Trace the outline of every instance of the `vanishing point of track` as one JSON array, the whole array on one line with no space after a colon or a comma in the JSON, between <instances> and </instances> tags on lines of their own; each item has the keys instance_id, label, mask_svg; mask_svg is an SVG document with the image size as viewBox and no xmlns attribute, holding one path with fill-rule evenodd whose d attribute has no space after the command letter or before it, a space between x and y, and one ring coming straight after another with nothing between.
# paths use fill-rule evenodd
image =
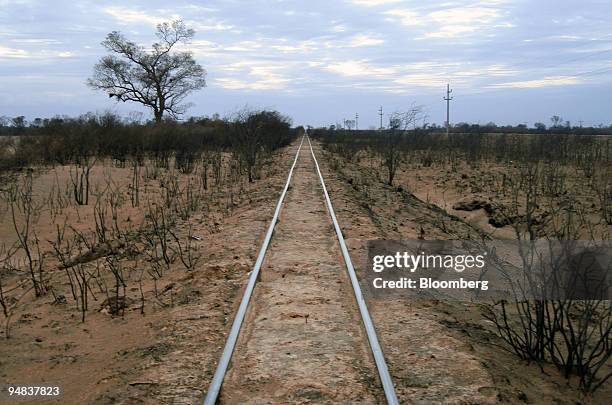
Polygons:
<instances>
[{"instance_id":1,"label":"vanishing point of track","mask_svg":"<svg viewBox=\"0 0 612 405\"><path fill-rule=\"evenodd\" d=\"M380 382L382 386L387 403L392 404L398 403L393 384L370 316L340 227L334 212L333 207L310 140L306 135L301 140L286 181L254 266L251 272L240 304L237 311L218 365L204 400L204 405L212 405L216 403L241 331L256 284L260 277L260 270L262 266L280 216L284 201L291 184L292 179L304 142L307 142L325 200L327 211L332 220L338 243L340 247L356 303L357 303L361 320L367 337L369 349L374 359Z\"/></svg>"}]
</instances>

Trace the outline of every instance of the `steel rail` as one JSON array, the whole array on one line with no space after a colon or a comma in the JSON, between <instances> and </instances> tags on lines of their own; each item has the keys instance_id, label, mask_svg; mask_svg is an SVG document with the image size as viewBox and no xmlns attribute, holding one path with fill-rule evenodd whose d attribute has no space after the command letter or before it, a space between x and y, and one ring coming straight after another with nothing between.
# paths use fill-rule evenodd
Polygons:
<instances>
[{"instance_id":1,"label":"steel rail","mask_svg":"<svg viewBox=\"0 0 612 405\"><path fill-rule=\"evenodd\" d=\"M298 160L304 138L302 137L282 193L279 199L272 219L269 226L254 266L249 278L243 297L235 317L220 360L204 400L204 405L214 405L216 401L234 350L250 299L256 283L260 269L262 264L283 204L284 199L290 184L294 169Z\"/></svg>"},{"instance_id":2,"label":"steel rail","mask_svg":"<svg viewBox=\"0 0 612 405\"><path fill-rule=\"evenodd\" d=\"M334 226L353 288L355 297L358 304L361 316L367 335L370 347L372 351L387 401L388 404L393 405L399 404L391 377L389 373L383 353L379 343L375 329L368 311L366 303L363 297L359 283L347 248L338 222L316 158L309 138L307 138L310 149L319 177L326 201L328 210L333 222Z\"/></svg>"}]
</instances>

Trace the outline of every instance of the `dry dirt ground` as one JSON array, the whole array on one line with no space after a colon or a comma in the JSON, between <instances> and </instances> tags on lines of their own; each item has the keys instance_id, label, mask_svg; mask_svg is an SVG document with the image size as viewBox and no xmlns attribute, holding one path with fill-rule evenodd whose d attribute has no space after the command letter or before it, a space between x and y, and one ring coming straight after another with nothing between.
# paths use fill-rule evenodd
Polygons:
<instances>
[{"instance_id":1,"label":"dry dirt ground","mask_svg":"<svg viewBox=\"0 0 612 405\"><path fill-rule=\"evenodd\" d=\"M148 302L143 316L138 305L130 306L124 316L113 317L93 308L84 324L70 304L51 305L52 296L26 300L14 317L11 339L0 341L0 380L15 383L56 383L65 386L64 397L51 403L82 404L192 404L201 402L215 369L230 325L297 147L297 142L277 156L271 173L247 188L245 195L228 214L215 216L208 212L193 216L194 234L204 237L196 244L203 257L194 270L186 271L178 265L158 282L159 302ZM383 399L334 234L308 151L302 153L238 345L220 399L225 403L263 402L338 403L379 403ZM499 342L475 305L423 300L369 299L368 304L401 403L436 403L469 404L504 403L608 403L612 393L609 383L592 398L583 397L554 371L521 362L498 346ZM421 200L406 191L385 186L355 165L345 161L338 167L330 155L313 142L332 201L356 267L362 262L366 240L423 238L457 239L480 233L482 229Z\"/></svg>"},{"instance_id":2,"label":"dry dirt ground","mask_svg":"<svg viewBox=\"0 0 612 405\"><path fill-rule=\"evenodd\" d=\"M309 148L304 143L271 245L268 252L233 358L232 365L225 379L221 395L221 403L241 404L246 403L384 403L384 398L377 382L377 373L360 322L360 318L334 229L327 211L320 183Z\"/></svg>"},{"instance_id":3,"label":"dry dirt ground","mask_svg":"<svg viewBox=\"0 0 612 405\"><path fill-rule=\"evenodd\" d=\"M64 396L56 401L36 401L42 403L81 404L196 403L202 400L222 348L225 331L229 328L241 288L247 278L273 211L275 201L283 187L293 155L289 149L279 153L262 176L263 180L244 185L240 199L236 194L228 212L224 194L220 200L192 216L193 234L202 238L193 242L200 258L196 268L188 272L177 260L157 283L158 298L152 298L153 283L149 281L143 286L148 295L143 316L136 298L139 294L137 285L130 284L127 295L134 297L134 305L130 305L123 316L112 316L100 311L102 299L90 303L90 310L83 324L71 298L67 304L54 304L50 294L38 298L26 296L13 316L10 339L5 339L4 327L0 333L0 381L27 384L45 383L63 385ZM48 213L43 213L38 229L41 241L54 231ZM92 207L81 207L80 219L74 219L75 226L92 227ZM35 179L34 190L45 190L52 187L44 182L55 177L54 173L44 173ZM11 238L11 226L5 216L1 231L5 238ZM68 297L67 282L53 284L56 291ZM124 181L129 172L122 177L115 172L116 181ZM181 237L187 237L184 225L179 231Z\"/></svg>"},{"instance_id":4,"label":"dry dirt ground","mask_svg":"<svg viewBox=\"0 0 612 405\"><path fill-rule=\"evenodd\" d=\"M507 208L509 216L514 198L510 183L521 178L520 162L497 163L485 161L467 162L466 158L452 164L438 159L426 166L421 163L422 157L414 153L398 168L394 181L394 185L408 191L423 202L434 205L452 215L460 218L495 239L516 239L515 231L512 226L499 223L507 219L501 213ZM612 174L612 167L601 165L596 173L588 178L580 168L570 164L560 165L546 164L540 167L540 174L545 180L537 186L548 187L555 192L549 195L549 189L540 190L534 217L536 223L540 222L541 226L535 225L539 236L551 235L553 222L547 224L561 204L572 204L576 220L580 217L588 221L592 227L593 236L597 239L609 239L611 228L601 217L601 201L592 184L600 188L609 187ZM361 166L383 175L379 159L374 159L367 154L361 154L358 159ZM517 200L519 214L524 212L525 196L521 187ZM580 238L589 239L592 235L582 232ZM495 226L491 222L498 222Z\"/></svg>"},{"instance_id":5,"label":"dry dirt ground","mask_svg":"<svg viewBox=\"0 0 612 405\"><path fill-rule=\"evenodd\" d=\"M568 404L585 403L606 404L612 396L612 384L608 383L593 396L585 397L573 386L569 386L556 370L546 368L543 373L537 365L524 363L502 348L500 341L492 331L492 325L484 319L478 306L466 303L403 299L405 300L377 299L369 297L368 303L401 403L507 403ZM380 239L461 239L487 230L479 226L479 221L470 221L448 213L440 206L421 200L407 191L407 182L400 188L387 186L374 174L360 165L345 161L325 151L321 151L322 170L340 223L355 263L362 263L361 271L363 276L367 240ZM415 173L406 173L404 179L417 177ZM436 194L434 188L429 188L430 195Z\"/></svg>"}]
</instances>

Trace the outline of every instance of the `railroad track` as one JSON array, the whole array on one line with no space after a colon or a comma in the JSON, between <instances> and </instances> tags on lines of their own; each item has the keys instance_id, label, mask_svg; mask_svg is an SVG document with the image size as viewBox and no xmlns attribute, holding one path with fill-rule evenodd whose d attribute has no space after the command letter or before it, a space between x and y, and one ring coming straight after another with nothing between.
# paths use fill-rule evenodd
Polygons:
<instances>
[{"instance_id":1,"label":"railroad track","mask_svg":"<svg viewBox=\"0 0 612 405\"><path fill-rule=\"evenodd\" d=\"M378 374L378 390L382 387L387 404L398 404L393 384L347 248L310 140L306 135L300 142L286 181L254 266L251 272L219 362L204 401L205 405L216 404L223 382L227 384L223 391L236 388L231 384L246 384L229 402L249 400L258 391L281 391L293 383L297 386L289 388L308 398L344 401L362 399L367 402L367 394L377 399L377 394L356 386L364 386L376 379L372 374ZM291 259L299 255L304 246L315 249L317 261L312 269L300 270L303 263ZM327 251L339 246L350 286L338 279L337 257ZM353 310L356 302L363 329L356 325L342 291L353 296ZM245 347L237 360L243 363L227 376L240 337ZM303 175L296 179L289 202L296 212L282 212L296 169ZM255 303L255 310L251 304L256 284L263 277L269 279L261 289L261 295ZM328 224L320 223L325 211L331 218L336 238L326 234ZM306 201L304 197L316 193L317 189L323 192L324 202ZM264 367L263 374L256 382L251 381L250 374ZM313 314L308 327L310 312L282 312L290 308L311 310ZM289 225L277 227L282 214ZM332 379L329 390L325 381L317 380L326 377ZM339 289L326 287L334 281L340 285ZM314 370L320 370L321 375L310 378ZM334 397L342 389L347 397ZM265 262L269 264L264 274L260 271ZM268 375L276 370L282 377ZM248 338L240 335L246 327ZM315 252L310 252L307 258L311 261ZM360 355L360 351L370 351L369 355ZM280 271L271 265L280 263ZM275 319L285 319L284 323L277 323ZM276 246L269 252L273 239ZM256 312L269 311L265 316ZM328 365L335 360L337 364Z\"/></svg>"}]
</instances>

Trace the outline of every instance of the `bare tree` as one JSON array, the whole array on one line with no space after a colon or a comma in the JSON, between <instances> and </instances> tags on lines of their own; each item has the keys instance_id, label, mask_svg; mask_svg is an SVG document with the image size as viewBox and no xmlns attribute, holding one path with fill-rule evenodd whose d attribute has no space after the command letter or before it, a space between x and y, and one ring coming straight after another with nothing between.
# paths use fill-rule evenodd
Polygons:
<instances>
[{"instance_id":1,"label":"bare tree","mask_svg":"<svg viewBox=\"0 0 612 405\"><path fill-rule=\"evenodd\" d=\"M551 128L558 128L562 127L563 120L560 116L554 115L555 116L551 117L551 121L552 125Z\"/></svg>"},{"instance_id":2,"label":"bare tree","mask_svg":"<svg viewBox=\"0 0 612 405\"><path fill-rule=\"evenodd\" d=\"M153 111L156 122L161 122L165 112L175 118L183 113L190 104L183 104L184 99L192 92L205 87L205 69L194 60L192 52L186 51L177 52L172 50L177 44L189 42L196 32L192 29L188 29L182 21L178 20L170 23L158 24L156 35L160 41L153 44L151 50L147 50L143 47L127 39L118 31L110 32L101 44L112 54L104 57L95 65L93 77L88 80L88 85L93 88L107 92L109 96L123 102L130 101L140 103Z\"/></svg>"},{"instance_id":3,"label":"bare tree","mask_svg":"<svg viewBox=\"0 0 612 405\"><path fill-rule=\"evenodd\" d=\"M391 186L395 177L396 172L402 160L402 155L400 147L402 136L411 126L416 127L416 125L422 115L422 107L418 106L413 106L408 111L402 112L393 112L389 118L389 128L382 145L382 150L379 151L382 157L382 164L387 170L387 184Z\"/></svg>"}]
</instances>

